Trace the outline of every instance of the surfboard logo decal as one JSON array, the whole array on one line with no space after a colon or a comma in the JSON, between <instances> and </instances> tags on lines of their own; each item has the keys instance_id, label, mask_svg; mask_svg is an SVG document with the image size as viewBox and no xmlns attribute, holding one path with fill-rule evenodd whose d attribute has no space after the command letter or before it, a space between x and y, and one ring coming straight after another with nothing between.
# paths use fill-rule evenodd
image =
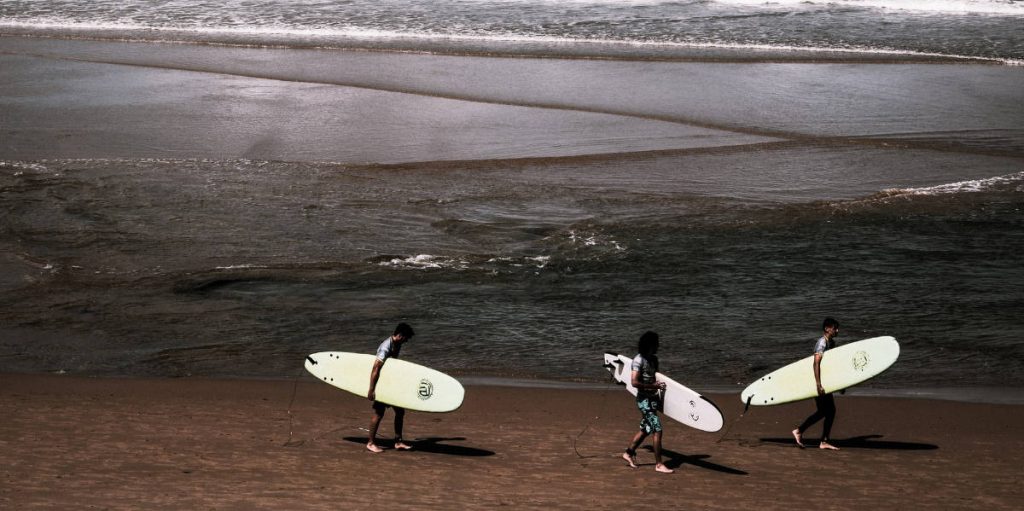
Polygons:
<instances>
[{"instance_id":1,"label":"surfboard logo decal","mask_svg":"<svg viewBox=\"0 0 1024 511\"><path fill-rule=\"evenodd\" d=\"M854 354L854 356L852 360L854 369L858 371L864 371L868 364L869 360L867 352L863 351L859 351Z\"/></svg>"},{"instance_id":2,"label":"surfboard logo decal","mask_svg":"<svg viewBox=\"0 0 1024 511\"><path fill-rule=\"evenodd\" d=\"M700 418L700 416L697 412L696 407L697 409L696 403L693 399L688 402L693 410L689 415L690 418L695 422L699 422Z\"/></svg>"},{"instance_id":3,"label":"surfboard logo decal","mask_svg":"<svg viewBox=\"0 0 1024 511\"><path fill-rule=\"evenodd\" d=\"M419 384L418 395L419 399L424 400L430 399L433 394L433 386L431 382L427 379L422 379Z\"/></svg>"}]
</instances>

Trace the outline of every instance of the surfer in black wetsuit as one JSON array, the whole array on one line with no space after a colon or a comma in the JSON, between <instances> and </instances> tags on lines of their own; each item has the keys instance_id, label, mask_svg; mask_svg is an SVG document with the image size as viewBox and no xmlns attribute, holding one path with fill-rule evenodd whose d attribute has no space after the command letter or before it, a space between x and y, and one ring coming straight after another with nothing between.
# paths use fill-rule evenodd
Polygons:
<instances>
[{"instance_id":1,"label":"surfer in black wetsuit","mask_svg":"<svg viewBox=\"0 0 1024 511\"><path fill-rule=\"evenodd\" d=\"M381 369L388 358L398 358L403 344L415 335L411 326L405 323L400 323L392 335L384 339L378 348L375 361L370 376L368 397L373 403L374 414L370 423L367 449L375 453L379 453L384 450L376 444L377 430L386 410L390 405L375 401L375 391ZM392 405L395 413L394 425L395 435L394 448L400 450L408 450L412 447L403 442L403 433L405 409Z\"/></svg>"},{"instance_id":2,"label":"surfer in black wetsuit","mask_svg":"<svg viewBox=\"0 0 1024 511\"><path fill-rule=\"evenodd\" d=\"M649 331L641 336L638 347L639 354L633 359L631 379L631 385L637 389L636 402L641 414L640 430L635 434L629 446L622 455L632 468L637 468L636 459L636 450L648 435L652 435L655 460L655 469L662 473L671 473L675 471L662 463L661 451L662 447L662 426L656 411L661 408L661 397L659 392L665 389L666 383L656 381L655 374L658 368L658 360L656 356L659 345L659 337L655 332Z\"/></svg>"},{"instance_id":3,"label":"surfer in black wetsuit","mask_svg":"<svg viewBox=\"0 0 1024 511\"><path fill-rule=\"evenodd\" d=\"M826 394L821 383L821 363L826 350L835 347L834 339L839 333L839 323L834 319L828 316L823 323L823 336L817 341L814 354L813 369L818 394L815 398L816 411L811 415L796 429L792 431L793 437L801 448L805 447L802 441L802 435L807 429L824 418L823 431L819 448L829 450L840 450L829 443L831 429L835 419L836 411L834 399L831 393Z\"/></svg>"}]
</instances>

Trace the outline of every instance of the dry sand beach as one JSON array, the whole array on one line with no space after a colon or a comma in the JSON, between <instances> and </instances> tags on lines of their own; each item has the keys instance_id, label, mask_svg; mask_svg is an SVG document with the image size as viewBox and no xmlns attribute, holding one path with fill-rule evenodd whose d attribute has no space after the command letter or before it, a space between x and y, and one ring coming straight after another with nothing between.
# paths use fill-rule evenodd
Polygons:
<instances>
[{"instance_id":1,"label":"dry sand beach","mask_svg":"<svg viewBox=\"0 0 1024 511\"><path fill-rule=\"evenodd\" d=\"M3 468L0 505L6 509L324 509L375 507L406 509L617 509L643 503L669 509L1018 509L1024 494L1020 486L1020 428L1024 407L913 399L840 397L834 438L841 452L796 448L787 432L812 409L810 402L751 410L722 437L721 433L703 433L667 420L665 447L674 475L656 474L650 451L639 451L640 469L629 469L619 456L638 419L630 397L618 387L599 390L469 386L464 407L450 414L411 413L405 435L414 441L415 451L372 454L364 449L368 402L305 377L296 386L292 381L96 379L65 376L5 374L0 377L0 464ZM711 396L733 424L743 406L732 394ZM390 414L381 431L390 432Z\"/></svg>"}]
</instances>

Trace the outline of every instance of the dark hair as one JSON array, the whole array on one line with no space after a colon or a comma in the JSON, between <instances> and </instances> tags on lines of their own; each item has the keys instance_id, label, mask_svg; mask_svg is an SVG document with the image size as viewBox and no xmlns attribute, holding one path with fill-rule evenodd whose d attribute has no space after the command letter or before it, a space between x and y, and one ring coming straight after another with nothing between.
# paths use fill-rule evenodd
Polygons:
<instances>
[{"instance_id":1,"label":"dark hair","mask_svg":"<svg viewBox=\"0 0 1024 511\"><path fill-rule=\"evenodd\" d=\"M831 317L826 317L823 322L822 329L826 329L830 327L838 328L839 324L838 321Z\"/></svg>"},{"instance_id":2,"label":"dark hair","mask_svg":"<svg viewBox=\"0 0 1024 511\"><path fill-rule=\"evenodd\" d=\"M652 331L646 331L640 338L638 344L638 351L642 354L651 354L658 345L659 343L659 338L658 334Z\"/></svg>"},{"instance_id":3,"label":"dark hair","mask_svg":"<svg viewBox=\"0 0 1024 511\"><path fill-rule=\"evenodd\" d=\"M412 338L415 334L411 326L404 322L398 324L394 332L395 335L402 335L407 339Z\"/></svg>"}]
</instances>

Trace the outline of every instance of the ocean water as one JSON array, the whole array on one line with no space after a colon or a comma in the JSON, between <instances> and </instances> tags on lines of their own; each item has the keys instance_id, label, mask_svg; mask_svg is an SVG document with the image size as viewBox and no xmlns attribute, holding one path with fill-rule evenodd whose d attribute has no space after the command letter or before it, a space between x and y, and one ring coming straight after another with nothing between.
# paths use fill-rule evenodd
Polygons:
<instances>
[{"instance_id":1,"label":"ocean water","mask_svg":"<svg viewBox=\"0 0 1024 511\"><path fill-rule=\"evenodd\" d=\"M1019 63L1024 57L1024 3L1019 0L690 0L433 0L351 0L340 2L309 0L232 0L202 3L193 0L135 1L51 0L9 1L0 2L0 28L5 32L119 39L294 46L384 48L414 51L583 55L597 57L671 57L689 54L695 47L734 48L775 53L800 49L830 50L847 53L890 53L896 55L940 55Z\"/></svg>"},{"instance_id":2,"label":"ocean water","mask_svg":"<svg viewBox=\"0 0 1024 511\"><path fill-rule=\"evenodd\" d=\"M638 335L651 328L661 334L663 368L695 389L739 389L765 372L809 353L825 315L840 319L843 341L893 334L904 346L899 362L870 385L879 389L1024 388L1024 86L1024 2L997 0L777 2L407 1L294 2L233 0L228 2L0 1L0 326L0 370L108 375L293 377L307 352L329 350L369 352L401 320L418 331L405 356L461 376L602 382L601 352L633 352Z\"/></svg>"}]
</instances>

